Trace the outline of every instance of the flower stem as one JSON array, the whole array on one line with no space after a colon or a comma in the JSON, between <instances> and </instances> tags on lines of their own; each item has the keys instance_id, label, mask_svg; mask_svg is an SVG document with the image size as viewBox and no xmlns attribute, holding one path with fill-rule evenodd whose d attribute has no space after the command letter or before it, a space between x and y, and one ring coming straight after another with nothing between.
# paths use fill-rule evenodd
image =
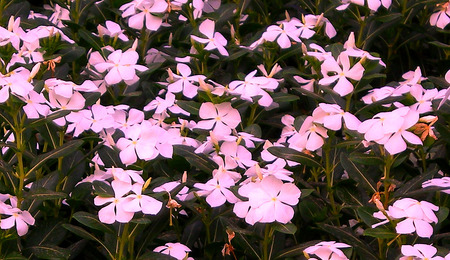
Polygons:
<instances>
[{"instance_id":1,"label":"flower stem","mask_svg":"<svg viewBox=\"0 0 450 260\"><path fill-rule=\"evenodd\" d=\"M126 257L124 257L124 248L128 241L128 233L129 223L126 223L124 226L121 236L119 239L119 249L116 255L116 259L119 260L126 259Z\"/></svg>"}]
</instances>

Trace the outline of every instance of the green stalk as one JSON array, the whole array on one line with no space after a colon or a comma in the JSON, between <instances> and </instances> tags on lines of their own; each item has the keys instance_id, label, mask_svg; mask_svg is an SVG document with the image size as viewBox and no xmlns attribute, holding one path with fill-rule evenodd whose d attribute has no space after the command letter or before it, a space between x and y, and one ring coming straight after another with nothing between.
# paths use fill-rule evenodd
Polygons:
<instances>
[{"instance_id":1,"label":"green stalk","mask_svg":"<svg viewBox=\"0 0 450 260\"><path fill-rule=\"evenodd\" d=\"M389 155L385 155L384 172L383 180L384 190L384 201L383 205L386 209L389 203L389 197L388 188L389 184L390 174L391 167L394 161L394 159L392 155L388 154Z\"/></svg>"},{"instance_id":2,"label":"green stalk","mask_svg":"<svg viewBox=\"0 0 450 260\"><path fill-rule=\"evenodd\" d=\"M119 245L118 256L116 252L116 259L119 260L126 259L126 257L124 257L124 250L125 246L128 242L128 238L129 232L128 233L129 223L126 223L124 226L121 237L117 239L119 239Z\"/></svg>"},{"instance_id":3,"label":"green stalk","mask_svg":"<svg viewBox=\"0 0 450 260\"><path fill-rule=\"evenodd\" d=\"M269 259L268 254L268 248L270 241L270 233L271 228L270 224L266 224L265 227L264 233L263 248L263 260L267 260Z\"/></svg>"}]
</instances>

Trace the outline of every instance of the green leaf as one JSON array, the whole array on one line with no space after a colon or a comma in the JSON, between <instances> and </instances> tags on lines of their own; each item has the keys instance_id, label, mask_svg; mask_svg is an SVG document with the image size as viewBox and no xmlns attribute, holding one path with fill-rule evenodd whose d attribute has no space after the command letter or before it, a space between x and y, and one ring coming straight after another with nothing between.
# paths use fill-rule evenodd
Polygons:
<instances>
[{"instance_id":1,"label":"green leaf","mask_svg":"<svg viewBox=\"0 0 450 260\"><path fill-rule=\"evenodd\" d=\"M276 255L275 258L276 259L285 259L298 256L304 256L303 251L307 248L317 244L322 241L318 240L314 240L312 241L308 241L308 242L297 245L294 246L283 250Z\"/></svg>"},{"instance_id":2,"label":"green leaf","mask_svg":"<svg viewBox=\"0 0 450 260\"><path fill-rule=\"evenodd\" d=\"M68 156L64 157L63 160L61 172L67 176L66 180L62 186L62 190L67 193L70 193L78 182L81 180L86 170L85 155L80 151L78 150Z\"/></svg>"},{"instance_id":3,"label":"green leaf","mask_svg":"<svg viewBox=\"0 0 450 260\"><path fill-rule=\"evenodd\" d=\"M442 223L445 220L447 220L449 213L449 209L446 207L440 207L438 211L437 210L436 215L438 219L438 223Z\"/></svg>"},{"instance_id":4,"label":"green leaf","mask_svg":"<svg viewBox=\"0 0 450 260\"><path fill-rule=\"evenodd\" d=\"M285 234L292 234L292 235L296 233L297 229L298 228L294 225L296 224L290 223L284 224L276 222L277 223L272 224L272 226L274 229L275 230Z\"/></svg>"},{"instance_id":5,"label":"green leaf","mask_svg":"<svg viewBox=\"0 0 450 260\"><path fill-rule=\"evenodd\" d=\"M328 103L325 98L320 95L302 88L303 87L296 87L291 89L302 94L313 99L318 102Z\"/></svg>"},{"instance_id":6,"label":"green leaf","mask_svg":"<svg viewBox=\"0 0 450 260\"><path fill-rule=\"evenodd\" d=\"M57 125L46 123L45 123L41 125L36 127L36 128L44 139L50 146L52 149L56 148L59 144L58 127L55 126Z\"/></svg>"},{"instance_id":7,"label":"green leaf","mask_svg":"<svg viewBox=\"0 0 450 260\"><path fill-rule=\"evenodd\" d=\"M365 188L373 193L377 192L375 184L367 175L357 167L355 163L351 161L346 153L341 153L340 160L341 164L343 167L347 172L350 178L354 180Z\"/></svg>"},{"instance_id":8,"label":"green leaf","mask_svg":"<svg viewBox=\"0 0 450 260\"><path fill-rule=\"evenodd\" d=\"M372 225L380 222L380 220L372 216L375 211L375 209L371 207L365 206L363 207L358 207L357 210L358 215L365 224L370 227Z\"/></svg>"},{"instance_id":9,"label":"green leaf","mask_svg":"<svg viewBox=\"0 0 450 260\"><path fill-rule=\"evenodd\" d=\"M119 152L107 146L102 146L98 151L99 156L106 167L109 168L113 167L117 168L121 168L125 167L121 161L120 157L119 156Z\"/></svg>"},{"instance_id":10,"label":"green leaf","mask_svg":"<svg viewBox=\"0 0 450 260\"><path fill-rule=\"evenodd\" d=\"M277 103L286 102L290 102L294 101L299 100L299 97L296 95L289 94L287 93L277 92L272 95L273 101Z\"/></svg>"},{"instance_id":11,"label":"green leaf","mask_svg":"<svg viewBox=\"0 0 450 260\"><path fill-rule=\"evenodd\" d=\"M101 197L113 197L114 195L114 191L112 187L105 183L104 182L95 180L94 182L93 180L93 185L95 192L95 194Z\"/></svg>"},{"instance_id":12,"label":"green leaf","mask_svg":"<svg viewBox=\"0 0 450 260\"><path fill-rule=\"evenodd\" d=\"M448 50L450 49L450 45L437 41L433 41L429 43L440 48L445 49L443 50Z\"/></svg>"},{"instance_id":13,"label":"green leaf","mask_svg":"<svg viewBox=\"0 0 450 260\"><path fill-rule=\"evenodd\" d=\"M139 257L137 260L146 260L150 259L159 260L171 260L178 259L169 255L155 252L149 252Z\"/></svg>"},{"instance_id":14,"label":"green leaf","mask_svg":"<svg viewBox=\"0 0 450 260\"><path fill-rule=\"evenodd\" d=\"M372 229L368 229L364 230L363 235L377 238L384 239L391 239L397 236L397 233L385 227L379 227Z\"/></svg>"},{"instance_id":15,"label":"green leaf","mask_svg":"<svg viewBox=\"0 0 450 260\"><path fill-rule=\"evenodd\" d=\"M367 244L367 243L361 240L353 233L351 229L347 228L337 227L332 225L324 224L318 224L321 229L337 238L342 242L346 243L352 246L359 255L358 259L372 260L377 260L378 258L377 256Z\"/></svg>"},{"instance_id":16,"label":"green leaf","mask_svg":"<svg viewBox=\"0 0 450 260\"><path fill-rule=\"evenodd\" d=\"M82 140L72 140L53 150L44 154L42 154L36 157L31 163L31 169L26 173L26 177L27 176L34 171L43 165L50 159L58 158L59 157L63 157L71 153L83 144L85 142Z\"/></svg>"},{"instance_id":17,"label":"green leaf","mask_svg":"<svg viewBox=\"0 0 450 260\"><path fill-rule=\"evenodd\" d=\"M24 257L19 253L17 252L14 252L9 254L3 259L6 260L24 260L29 259Z\"/></svg>"},{"instance_id":18,"label":"green leaf","mask_svg":"<svg viewBox=\"0 0 450 260\"><path fill-rule=\"evenodd\" d=\"M63 199L67 197L67 194L66 194L62 192L58 192L50 190L47 189L42 187L43 188L37 188L39 189L33 191L32 193L28 194L28 196L34 199L43 200L59 199Z\"/></svg>"},{"instance_id":19,"label":"green leaf","mask_svg":"<svg viewBox=\"0 0 450 260\"><path fill-rule=\"evenodd\" d=\"M175 145L173 146L174 150L174 153L183 157L193 166L207 173L212 173L213 169L218 169L218 165L204 154L198 154L194 152L195 148L182 145Z\"/></svg>"},{"instance_id":20,"label":"green leaf","mask_svg":"<svg viewBox=\"0 0 450 260\"><path fill-rule=\"evenodd\" d=\"M53 120L63 117L69 114L70 114L71 111L67 110L60 110L55 112L54 112L46 117L43 117L35 120L31 120L31 122L25 126L28 128L34 128L48 123L53 124Z\"/></svg>"},{"instance_id":21,"label":"green leaf","mask_svg":"<svg viewBox=\"0 0 450 260\"><path fill-rule=\"evenodd\" d=\"M100 41L92 35L92 33L83 28L80 28L78 31L79 36L87 42L88 42L91 47L97 51L100 51L101 53L101 47L102 45Z\"/></svg>"},{"instance_id":22,"label":"green leaf","mask_svg":"<svg viewBox=\"0 0 450 260\"><path fill-rule=\"evenodd\" d=\"M275 156L288 160L300 163L307 166L320 168L323 166L311 156L293 149L285 147L277 147L273 146L268 148L268 151L274 155Z\"/></svg>"},{"instance_id":23,"label":"green leaf","mask_svg":"<svg viewBox=\"0 0 450 260\"><path fill-rule=\"evenodd\" d=\"M300 199L303 199L307 197L311 194L317 190L313 189L301 189L301 195Z\"/></svg>"},{"instance_id":24,"label":"green leaf","mask_svg":"<svg viewBox=\"0 0 450 260\"><path fill-rule=\"evenodd\" d=\"M80 227L69 224L63 224L62 226L69 231L83 238L94 241L98 242L107 252L111 259L115 259L113 255L106 246L103 242L93 235L87 231Z\"/></svg>"},{"instance_id":25,"label":"green leaf","mask_svg":"<svg viewBox=\"0 0 450 260\"><path fill-rule=\"evenodd\" d=\"M54 258L61 259L68 259L70 255L70 250L53 245L43 245L39 246L34 246L29 248L33 254L42 259L56 259Z\"/></svg>"},{"instance_id":26,"label":"green leaf","mask_svg":"<svg viewBox=\"0 0 450 260\"><path fill-rule=\"evenodd\" d=\"M97 216L87 212L80 211L73 214L73 218L75 218L80 223L93 229L101 231L105 233L114 233L114 231L109 227L103 223L99 221L98 217Z\"/></svg>"},{"instance_id":27,"label":"green leaf","mask_svg":"<svg viewBox=\"0 0 450 260\"><path fill-rule=\"evenodd\" d=\"M353 186L351 187L348 185L343 185L340 183L335 187L335 191L337 196L340 200L346 204L353 206L358 206L356 207L364 206L364 204L361 199L357 189Z\"/></svg>"},{"instance_id":28,"label":"green leaf","mask_svg":"<svg viewBox=\"0 0 450 260\"><path fill-rule=\"evenodd\" d=\"M367 165L381 165L384 163L383 159L375 155L371 154L366 154L355 152L354 152L349 155L349 159L354 162L357 163Z\"/></svg>"},{"instance_id":29,"label":"green leaf","mask_svg":"<svg viewBox=\"0 0 450 260\"><path fill-rule=\"evenodd\" d=\"M177 100L177 105L184 110L194 115L199 115L199 110L201 105L202 104L194 101L185 101L179 100L178 102Z\"/></svg>"},{"instance_id":30,"label":"green leaf","mask_svg":"<svg viewBox=\"0 0 450 260\"><path fill-rule=\"evenodd\" d=\"M59 55L60 53L62 58L61 60L61 63L67 63L72 62L81 57L85 55L86 51L83 47L75 45L71 45L65 47L59 51Z\"/></svg>"},{"instance_id":31,"label":"green leaf","mask_svg":"<svg viewBox=\"0 0 450 260\"><path fill-rule=\"evenodd\" d=\"M426 172L421 174L406 182L401 186L394 192L394 197L408 197L408 195L416 189L421 189L422 183L431 178L437 173L439 169L437 167L434 169L432 169Z\"/></svg>"}]
</instances>

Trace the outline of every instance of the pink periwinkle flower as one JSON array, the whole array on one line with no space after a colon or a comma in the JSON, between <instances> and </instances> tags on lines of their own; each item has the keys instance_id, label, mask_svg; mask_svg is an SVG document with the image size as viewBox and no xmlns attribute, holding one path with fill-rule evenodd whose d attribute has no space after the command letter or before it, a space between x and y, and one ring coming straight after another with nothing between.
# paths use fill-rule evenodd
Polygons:
<instances>
[{"instance_id":1,"label":"pink periwinkle flower","mask_svg":"<svg viewBox=\"0 0 450 260\"><path fill-rule=\"evenodd\" d=\"M186 246L180 243L167 243L163 246L160 246L155 248L153 251L155 252L159 252L163 254L169 255L179 260L187 259L186 258L191 250ZM186 260L192 260L194 259L190 257Z\"/></svg>"},{"instance_id":2,"label":"pink periwinkle flower","mask_svg":"<svg viewBox=\"0 0 450 260\"><path fill-rule=\"evenodd\" d=\"M336 81L338 81L333 88L333 90L342 96L346 96L353 91L354 87L353 85L348 79L359 81L362 77L364 72L364 68L360 62L355 63L352 68L350 65L350 61L347 53L342 52L336 60L331 57L325 59L321 66L321 71L323 78L319 80L319 84L327 86Z\"/></svg>"},{"instance_id":3,"label":"pink periwinkle flower","mask_svg":"<svg viewBox=\"0 0 450 260\"><path fill-rule=\"evenodd\" d=\"M362 6L364 6L366 1L366 3L370 10L374 11L374 12L378 10L381 5L383 5L386 9L389 8L392 2L392 0L346 0L342 0L342 3L344 3L336 8L338 10L345 10L350 4L351 3L356 4Z\"/></svg>"},{"instance_id":4,"label":"pink periwinkle flower","mask_svg":"<svg viewBox=\"0 0 450 260\"><path fill-rule=\"evenodd\" d=\"M125 210L124 205L126 205L127 199L123 196L132 190L132 185L129 183L123 182L119 180L114 180L111 184L114 191L114 197L102 197L98 196L94 198L94 203L97 207L108 203L108 205L99 210L98 215L100 221L107 224L111 224L117 221L121 223L127 223L134 217L134 212L129 211Z\"/></svg>"},{"instance_id":5,"label":"pink periwinkle flower","mask_svg":"<svg viewBox=\"0 0 450 260\"><path fill-rule=\"evenodd\" d=\"M437 250L434 246L425 244L416 244L412 245L402 245L401 250L401 251L403 255L399 260L419 259L434 260L444 260L444 257L439 256L435 256L437 252Z\"/></svg>"},{"instance_id":6,"label":"pink periwinkle flower","mask_svg":"<svg viewBox=\"0 0 450 260\"><path fill-rule=\"evenodd\" d=\"M399 234L409 234L416 232L419 237L430 238L433 233L433 228L430 223L438 223L438 219L434 212L439 210L439 207L426 201L419 201L409 198L404 198L399 200L398 200L386 210L387 215L392 219L404 219L396 224L396 232ZM374 213L374 217L386 220L378 224L373 225L372 228L388 222L385 215L380 212Z\"/></svg>"},{"instance_id":7,"label":"pink periwinkle flower","mask_svg":"<svg viewBox=\"0 0 450 260\"><path fill-rule=\"evenodd\" d=\"M407 146L405 140L412 144L419 145L423 144L420 138L413 133L407 130L419 121L419 113L414 109L407 107L402 107L390 112L382 112L377 114L372 118L361 123L358 128L358 132L363 133L366 141L374 141L380 144L384 145L385 149L391 154L396 154L406 150Z\"/></svg>"},{"instance_id":8,"label":"pink periwinkle flower","mask_svg":"<svg viewBox=\"0 0 450 260\"><path fill-rule=\"evenodd\" d=\"M341 243L333 241L322 241L315 245L306 248L306 249L303 251L309 255L314 255L318 257L319 259L323 260L327 260L331 259L336 260L344 260L348 259L346 255L344 254L340 248L347 248L351 247L351 246L344 243Z\"/></svg>"},{"instance_id":9,"label":"pink periwinkle flower","mask_svg":"<svg viewBox=\"0 0 450 260\"><path fill-rule=\"evenodd\" d=\"M136 70L141 71L141 72L147 70L147 67L140 65L136 64L139 58L138 53L134 50L131 49L124 52L121 50L117 50L108 55L108 59L105 61L97 63L94 66L97 71L101 73L107 71L105 78L106 83L109 85L113 85L123 81L127 84L130 85L134 83L139 79L136 75Z\"/></svg>"},{"instance_id":10,"label":"pink periwinkle flower","mask_svg":"<svg viewBox=\"0 0 450 260\"><path fill-rule=\"evenodd\" d=\"M230 178L213 178L204 184L202 183L197 183L193 186L200 190L195 192L200 196L206 196L206 202L212 207L218 207L222 205L227 201L230 203L236 203L239 199L228 189L235 185L234 181Z\"/></svg>"},{"instance_id":11,"label":"pink periwinkle flower","mask_svg":"<svg viewBox=\"0 0 450 260\"><path fill-rule=\"evenodd\" d=\"M238 192L242 196L248 198L248 201L242 201L235 203L233 211L239 218L244 218L247 223L253 225L257 222L262 223L271 223L276 221L285 224L289 222L294 217L294 211L292 207L298 204L301 193L300 189L292 183L285 183L273 176L268 176L257 182L250 182L241 186Z\"/></svg>"},{"instance_id":12,"label":"pink periwinkle flower","mask_svg":"<svg viewBox=\"0 0 450 260\"><path fill-rule=\"evenodd\" d=\"M9 229L13 227L14 226L16 226L17 233L19 236L23 236L27 233L29 228L28 225L34 225L35 221L35 220L28 211L23 210L23 211L17 208L10 208L1 213L10 217L3 218L1 219L0 224L0 228L3 229Z\"/></svg>"},{"instance_id":13,"label":"pink periwinkle flower","mask_svg":"<svg viewBox=\"0 0 450 260\"><path fill-rule=\"evenodd\" d=\"M342 120L344 121L347 128L351 130L357 130L361 122L355 116L348 112L345 112L339 105L335 104L330 104L320 103L318 107L314 110L312 115L314 122L323 124L328 129L336 131L342 129Z\"/></svg>"},{"instance_id":14,"label":"pink periwinkle flower","mask_svg":"<svg viewBox=\"0 0 450 260\"><path fill-rule=\"evenodd\" d=\"M241 122L241 118L238 110L233 108L229 102L226 102L218 104L214 104L210 102L202 104L200 108L199 113L200 118L204 120L198 122L196 128L211 130L209 129L213 129L214 134L221 136L228 136L231 132L231 130L236 128L239 124Z\"/></svg>"},{"instance_id":15,"label":"pink periwinkle flower","mask_svg":"<svg viewBox=\"0 0 450 260\"><path fill-rule=\"evenodd\" d=\"M302 151L306 149L310 151L314 151L322 147L324 143L324 138L328 138L327 131L325 128L318 124L314 123L314 119L312 116L308 116L304 121L299 131L294 133L287 141L289 147L297 150Z\"/></svg>"},{"instance_id":16,"label":"pink periwinkle flower","mask_svg":"<svg viewBox=\"0 0 450 260\"><path fill-rule=\"evenodd\" d=\"M207 19L201 23L199 27L199 32L205 36L207 37L207 39L198 37L199 36L191 35L192 39L196 41L207 45L205 46L205 50L210 50L217 49L220 53L220 54L224 56L228 56L229 55L225 47L227 45L227 41L220 32L215 32L215 22L209 19Z\"/></svg>"},{"instance_id":17,"label":"pink periwinkle flower","mask_svg":"<svg viewBox=\"0 0 450 260\"><path fill-rule=\"evenodd\" d=\"M435 13L433 13L430 17L430 24L437 27L441 29L444 29L450 22L450 1L439 4L437 6L439 10Z\"/></svg>"},{"instance_id":18,"label":"pink periwinkle flower","mask_svg":"<svg viewBox=\"0 0 450 260\"><path fill-rule=\"evenodd\" d=\"M450 177L444 177L440 178L436 178L429 180L425 181L422 185L422 187L426 187L435 186L445 188L449 188L447 189L443 189L442 192L449 194L450 194Z\"/></svg>"},{"instance_id":19,"label":"pink periwinkle flower","mask_svg":"<svg viewBox=\"0 0 450 260\"><path fill-rule=\"evenodd\" d=\"M125 4L120 7L120 10L123 11L122 15L123 19L129 17L128 21L128 25L132 28L140 30L144 27L149 30L154 31L158 30L162 24L162 18L154 14L158 14L165 13L168 7L167 1L162 0L133 0L132 2Z\"/></svg>"}]
</instances>

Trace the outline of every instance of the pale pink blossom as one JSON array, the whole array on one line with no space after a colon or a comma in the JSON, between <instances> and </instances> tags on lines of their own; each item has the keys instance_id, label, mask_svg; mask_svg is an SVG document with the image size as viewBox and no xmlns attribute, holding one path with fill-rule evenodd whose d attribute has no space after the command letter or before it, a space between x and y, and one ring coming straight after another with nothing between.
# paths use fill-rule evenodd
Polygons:
<instances>
[{"instance_id":1,"label":"pale pink blossom","mask_svg":"<svg viewBox=\"0 0 450 260\"><path fill-rule=\"evenodd\" d=\"M351 247L351 246L344 243L341 243L333 241L322 241L312 246L308 247L303 251L309 255L314 255L318 257L319 259L324 260L330 260L328 259L337 260L344 260L348 259L346 255L344 254L340 248L347 248Z\"/></svg>"},{"instance_id":2,"label":"pale pink blossom","mask_svg":"<svg viewBox=\"0 0 450 260\"><path fill-rule=\"evenodd\" d=\"M333 58L328 58L322 63L321 67L321 71L323 78L319 80L319 84L327 86L336 81L338 81L333 88L333 90L343 97L349 94L353 91L354 87L353 85L348 79L359 81L362 77L364 72L364 68L359 61L350 68L350 61L348 55L343 51L336 60Z\"/></svg>"},{"instance_id":3,"label":"pale pink blossom","mask_svg":"<svg viewBox=\"0 0 450 260\"><path fill-rule=\"evenodd\" d=\"M198 37L199 36L191 35L192 39L196 41L207 45L205 46L205 50L210 50L217 49L220 53L220 54L224 56L228 56L229 55L225 47L227 45L227 41L220 32L215 32L215 22L209 19L207 19L201 23L199 27L199 32L205 36L207 37L207 39Z\"/></svg>"},{"instance_id":4,"label":"pale pink blossom","mask_svg":"<svg viewBox=\"0 0 450 260\"><path fill-rule=\"evenodd\" d=\"M143 188L143 183L136 183L132 185L131 191L135 193L131 194L125 197L125 201L123 203L123 209L130 212L137 212L141 211L145 214L155 215L161 210L162 206L162 202L159 201L150 196L142 194Z\"/></svg>"},{"instance_id":5,"label":"pale pink blossom","mask_svg":"<svg viewBox=\"0 0 450 260\"><path fill-rule=\"evenodd\" d=\"M435 26L441 29L444 29L450 22L450 1L449 1L437 5L438 9L438 11L430 16L430 25Z\"/></svg>"},{"instance_id":6,"label":"pale pink blossom","mask_svg":"<svg viewBox=\"0 0 450 260\"><path fill-rule=\"evenodd\" d=\"M213 178L204 184L202 183L198 183L194 184L194 187L200 189L196 193L200 196L206 196L206 202L212 207L218 207L222 205L227 201L230 203L236 203L239 199L228 189L235 184L233 180L229 178Z\"/></svg>"},{"instance_id":7,"label":"pale pink blossom","mask_svg":"<svg viewBox=\"0 0 450 260\"><path fill-rule=\"evenodd\" d=\"M399 260L417 259L436 260L444 260L444 257L439 256L435 256L437 252L437 250L434 246L425 244L415 244L413 245L402 245L401 250L403 256L399 258L401 259Z\"/></svg>"},{"instance_id":8,"label":"pale pink blossom","mask_svg":"<svg viewBox=\"0 0 450 260\"><path fill-rule=\"evenodd\" d=\"M314 120L312 116L308 116L304 121L299 131L287 140L289 144L289 148L292 148L297 150L302 151L306 149L310 151L314 151L322 147L324 143L324 138L328 138L327 130L320 125L314 123Z\"/></svg>"},{"instance_id":9,"label":"pale pink blossom","mask_svg":"<svg viewBox=\"0 0 450 260\"><path fill-rule=\"evenodd\" d=\"M294 211L292 207L298 204L301 192L293 183L284 183L273 176L267 176L259 182L251 182L242 186L238 191L241 196L248 197L248 201L237 202L234 206L233 211L239 218L244 218L247 223L253 225L257 222L262 223L271 223L276 221L285 224L289 222L294 217Z\"/></svg>"},{"instance_id":10,"label":"pale pink blossom","mask_svg":"<svg viewBox=\"0 0 450 260\"><path fill-rule=\"evenodd\" d=\"M441 191L448 194L450 194L450 177L443 177L441 178L436 178L428 180L424 182L423 181L422 187L428 187L435 186L444 188L446 188Z\"/></svg>"},{"instance_id":11,"label":"pale pink blossom","mask_svg":"<svg viewBox=\"0 0 450 260\"><path fill-rule=\"evenodd\" d=\"M118 83L123 80L126 84L130 85L137 81L136 70L141 71L147 70L147 67L140 65L136 64L139 58L139 56L137 52L131 49L124 52L121 50L117 50L110 54L109 55L107 60L103 62L96 63L93 67L101 73L107 71L105 78L106 83L109 85L113 85Z\"/></svg>"},{"instance_id":12,"label":"pale pink blossom","mask_svg":"<svg viewBox=\"0 0 450 260\"><path fill-rule=\"evenodd\" d=\"M117 180L113 180L111 184L114 191L114 197L102 197L98 196L94 198L94 205L99 206L109 203L108 205L99 210L98 215L100 221L107 224L111 224L117 221L121 223L127 223L134 217L134 212L125 211L124 207L126 199L124 195L131 191L132 185L128 183Z\"/></svg>"},{"instance_id":13,"label":"pale pink blossom","mask_svg":"<svg viewBox=\"0 0 450 260\"><path fill-rule=\"evenodd\" d=\"M105 24L106 27L99 25L97 27L98 32L100 36L106 35L113 38L117 37L118 38L125 42L129 40L127 36L122 32L126 31L122 29L119 24L116 23L112 21L106 21Z\"/></svg>"},{"instance_id":14,"label":"pale pink blossom","mask_svg":"<svg viewBox=\"0 0 450 260\"><path fill-rule=\"evenodd\" d=\"M158 30L162 24L162 18L156 14L161 14L166 12L168 5L166 1L162 0L135 0L120 7L120 10L123 11L122 15L123 19L129 17L128 21L128 25L132 28L139 30L143 28L145 23L145 28L149 30L154 31Z\"/></svg>"},{"instance_id":15,"label":"pale pink blossom","mask_svg":"<svg viewBox=\"0 0 450 260\"><path fill-rule=\"evenodd\" d=\"M355 116L348 112L345 112L339 105L335 104L330 104L320 103L318 107L314 110L312 115L314 122L318 123L323 124L323 126L331 130L336 131L342 129L342 120L344 121L347 128L351 130L357 130L361 122Z\"/></svg>"},{"instance_id":16,"label":"pale pink blossom","mask_svg":"<svg viewBox=\"0 0 450 260\"><path fill-rule=\"evenodd\" d=\"M0 222L0 228L3 229L9 229L13 227L14 226L16 226L17 233L20 237L21 236L25 235L28 231L29 228L28 225L33 225L35 224L35 220L29 212L24 210L23 211L17 208L12 208L8 210L7 210L1 214L8 215L9 217L2 218Z\"/></svg>"},{"instance_id":17,"label":"pale pink blossom","mask_svg":"<svg viewBox=\"0 0 450 260\"><path fill-rule=\"evenodd\" d=\"M378 10L381 5L382 5L387 9L389 8L392 2L392 0L346 0L342 0L342 3L344 3L336 8L338 10L344 10L348 7L350 3L356 4L362 6L364 6L366 2L369 9L375 12L376 11Z\"/></svg>"},{"instance_id":18,"label":"pale pink blossom","mask_svg":"<svg viewBox=\"0 0 450 260\"><path fill-rule=\"evenodd\" d=\"M188 254L191 250L186 246L180 243L166 243L164 246L160 246L155 248L153 251L155 252L159 252L163 254L169 255L179 260L187 259L188 260L193 259L191 258L187 258Z\"/></svg>"},{"instance_id":19,"label":"pale pink blossom","mask_svg":"<svg viewBox=\"0 0 450 260\"><path fill-rule=\"evenodd\" d=\"M199 114L200 118L204 120L198 122L196 128L205 129L209 130L212 129L215 134L221 136L226 136L230 134L232 129L234 129L238 126L241 121L241 118L238 110L234 109L229 102L226 102L218 104L214 104L210 102L202 104L199 110Z\"/></svg>"}]
</instances>

